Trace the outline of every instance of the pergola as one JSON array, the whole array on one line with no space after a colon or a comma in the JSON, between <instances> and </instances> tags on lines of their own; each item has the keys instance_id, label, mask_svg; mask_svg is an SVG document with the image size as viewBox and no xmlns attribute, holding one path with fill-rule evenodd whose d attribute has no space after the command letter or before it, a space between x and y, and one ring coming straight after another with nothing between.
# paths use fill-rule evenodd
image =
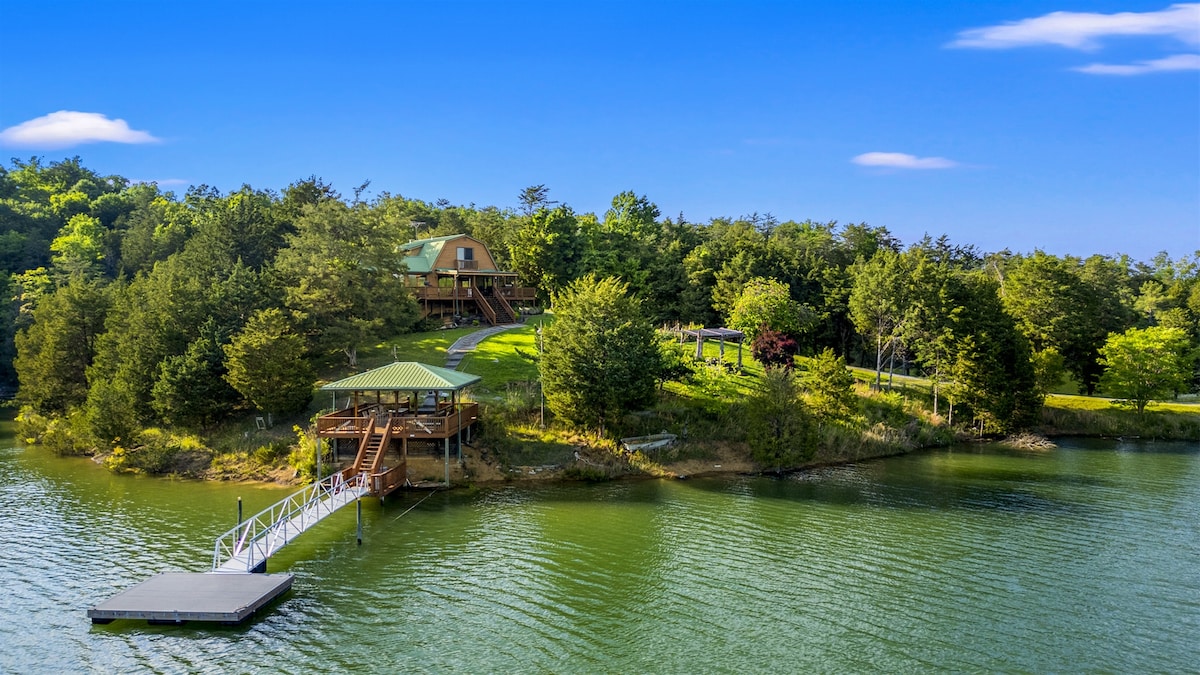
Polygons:
<instances>
[{"instance_id":1,"label":"pergola","mask_svg":"<svg viewBox=\"0 0 1200 675\"><path fill-rule=\"evenodd\" d=\"M738 346L737 359L737 366L742 368L742 346L745 336L743 332L723 327L717 328L681 329L681 345L689 338L695 338L697 344L695 357L698 361L703 358L703 339L716 339L720 341L719 354L723 361L726 341L736 342Z\"/></svg>"},{"instance_id":2,"label":"pergola","mask_svg":"<svg viewBox=\"0 0 1200 675\"><path fill-rule=\"evenodd\" d=\"M459 400L462 390L480 381L481 377L418 362L396 362L324 385L321 389L334 395L334 412L318 419L318 437L335 438L353 438L363 442L372 429L386 429L386 439L400 438L402 461L406 462L408 439L444 440L446 481L449 484L449 446L451 437L456 437L461 461L462 431L470 427L479 414L476 403L463 403ZM345 404L339 408L336 402L340 393L346 396Z\"/></svg>"}]
</instances>

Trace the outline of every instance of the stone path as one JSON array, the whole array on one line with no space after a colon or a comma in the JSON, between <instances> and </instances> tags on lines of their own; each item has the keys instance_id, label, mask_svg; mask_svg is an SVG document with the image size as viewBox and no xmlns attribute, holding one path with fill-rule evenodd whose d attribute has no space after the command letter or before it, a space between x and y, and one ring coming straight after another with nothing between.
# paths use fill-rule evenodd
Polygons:
<instances>
[{"instance_id":1,"label":"stone path","mask_svg":"<svg viewBox=\"0 0 1200 675\"><path fill-rule=\"evenodd\" d=\"M447 349L446 368L456 369L464 357L466 352L473 351L482 340L490 336L506 330L523 326L518 322L485 328L466 335L460 338Z\"/></svg>"}]
</instances>

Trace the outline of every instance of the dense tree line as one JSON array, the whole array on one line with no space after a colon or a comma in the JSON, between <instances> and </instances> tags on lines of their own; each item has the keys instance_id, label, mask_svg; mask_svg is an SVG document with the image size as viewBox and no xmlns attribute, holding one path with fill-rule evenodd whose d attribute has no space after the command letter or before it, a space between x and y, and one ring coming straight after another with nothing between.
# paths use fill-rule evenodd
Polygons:
<instances>
[{"instance_id":1,"label":"dense tree line","mask_svg":"<svg viewBox=\"0 0 1200 675\"><path fill-rule=\"evenodd\" d=\"M1101 351L1109 337L1132 329L1171 328L1190 350L1200 343L1200 255L1174 260L1163 254L1146 263L1123 257L993 253L929 237L905 247L882 226L784 221L760 214L698 223L663 215L645 196L621 192L602 216L551 201L545 185L523 190L516 209L428 202L385 193L364 201L362 185L347 199L315 176L275 192L244 186L228 194L201 184L180 195L89 170L75 158L47 164L37 158L0 167L0 281L6 315L0 323L0 380L19 384L18 401L43 415L75 416L97 440L114 440L146 425L202 428L246 407L282 411L303 408L309 398L286 382L311 377L313 365L338 353L353 366L359 346L418 326L417 308L403 285L403 261L395 247L410 239L466 232L487 244L500 264L517 272L547 303L585 277L620 279L650 324L738 325L753 333L774 319L802 353L827 355L876 369L878 383L897 370L932 377L938 403L984 426L1003 428L1029 420L1043 392L1067 375L1089 394L1104 384ZM1174 387L1194 388L1192 377Z\"/></svg>"}]
</instances>

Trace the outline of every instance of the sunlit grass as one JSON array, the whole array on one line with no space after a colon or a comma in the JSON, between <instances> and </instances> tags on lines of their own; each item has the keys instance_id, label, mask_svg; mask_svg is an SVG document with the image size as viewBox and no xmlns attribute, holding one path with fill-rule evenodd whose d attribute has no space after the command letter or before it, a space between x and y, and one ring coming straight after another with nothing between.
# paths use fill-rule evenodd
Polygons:
<instances>
[{"instance_id":1,"label":"sunlit grass","mask_svg":"<svg viewBox=\"0 0 1200 675\"><path fill-rule=\"evenodd\" d=\"M481 400L497 400L502 397L508 384L512 382L531 382L539 379L536 357L538 349L536 331L539 325L550 325L554 316L546 314L530 320L526 325L490 336L481 342L474 351L467 353L459 366L458 371L481 376L483 380L472 389L474 395Z\"/></svg>"},{"instance_id":2,"label":"sunlit grass","mask_svg":"<svg viewBox=\"0 0 1200 675\"><path fill-rule=\"evenodd\" d=\"M1114 410L1116 406L1113 399L1078 395L1060 394L1051 394L1047 396L1044 406L1069 410L1084 410L1097 411ZM1153 401L1146 406L1146 412L1164 412L1200 415L1200 403L1191 402Z\"/></svg>"}]
</instances>

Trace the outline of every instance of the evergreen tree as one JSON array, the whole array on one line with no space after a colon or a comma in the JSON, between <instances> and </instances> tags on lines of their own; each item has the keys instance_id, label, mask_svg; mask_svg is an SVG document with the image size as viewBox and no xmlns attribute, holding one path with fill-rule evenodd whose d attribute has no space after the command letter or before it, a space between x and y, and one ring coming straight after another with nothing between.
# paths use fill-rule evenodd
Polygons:
<instances>
[{"instance_id":1,"label":"evergreen tree","mask_svg":"<svg viewBox=\"0 0 1200 675\"><path fill-rule=\"evenodd\" d=\"M313 206L307 206L296 223L296 233L288 237L288 247L279 254L275 267L285 288L286 305L302 322L315 352L343 351L350 365L357 365L357 348L385 335L409 331L417 319L418 309L405 284L403 257L395 252L398 232L388 224L364 218L365 206L351 208L339 201L325 201Z\"/></svg>"},{"instance_id":2,"label":"evergreen tree","mask_svg":"<svg viewBox=\"0 0 1200 675\"><path fill-rule=\"evenodd\" d=\"M827 348L811 359L805 378L805 384L808 391L807 399L809 406L818 417L832 419L846 419L855 408L857 399L853 391L853 377L843 358L835 355L832 349Z\"/></svg>"},{"instance_id":3,"label":"evergreen tree","mask_svg":"<svg viewBox=\"0 0 1200 675\"><path fill-rule=\"evenodd\" d=\"M76 275L67 284L40 299L32 314L33 323L16 335L15 345L17 354L14 365L20 384L17 400L41 413L62 413L84 402L88 392L86 373L94 358L98 336L102 334L110 298L103 283Z\"/></svg>"},{"instance_id":4,"label":"evergreen tree","mask_svg":"<svg viewBox=\"0 0 1200 675\"><path fill-rule=\"evenodd\" d=\"M758 389L746 403L745 416L748 433L748 442L753 458L760 464L777 472L792 467L812 457L816 450L816 438L811 416L799 398L799 391L794 377L789 371L782 369L771 369L766 371Z\"/></svg>"},{"instance_id":5,"label":"evergreen tree","mask_svg":"<svg viewBox=\"0 0 1200 675\"><path fill-rule=\"evenodd\" d=\"M575 281L554 299L556 321L545 329L544 346L540 367L547 404L557 417L575 426L599 429L601 433L623 413L650 405L654 401L656 378L661 369L661 359L654 330L642 314L640 302L629 294L629 285L614 278L597 279L591 276Z\"/></svg>"},{"instance_id":6,"label":"evergreen tree","mask_svg":"<svg viewBox=\"0 0 1200 675\"><path fill-rule=\"evenodd\" d=\"M210 424L229 412L239 396L224 379L226 372L221 333L214 321L210 320L201 331L201 336L191 342L183 354L166 357L160 364L160 373L151 390L153 408L163 421L175 426L192 427Z\"/></svg>"},{"instance_id":7,"label":"evergreen tree","mask_svg":"<svg viewBox=\"0 0 1200 675\"><path fill-rule=\"evenodd\" d=\"M289 413L303 410L311 401L315 376L310 364L304 359L304 342L291 328L282 311L272 308L253 314L245 328L224 347L228 372L224 379L259 410L280 413Z\"/></svg>"}]
</instances>

